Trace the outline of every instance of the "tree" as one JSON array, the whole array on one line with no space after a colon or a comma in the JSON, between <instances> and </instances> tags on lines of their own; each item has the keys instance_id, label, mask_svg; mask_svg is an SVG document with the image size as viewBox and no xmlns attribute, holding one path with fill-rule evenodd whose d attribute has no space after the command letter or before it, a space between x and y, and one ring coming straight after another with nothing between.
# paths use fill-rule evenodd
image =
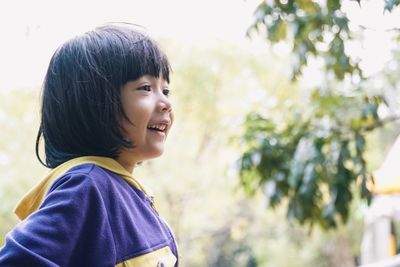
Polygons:
<instances>
[{"instance_id":1,"label":"tree","mask_svg":"<svg viewBox=\"0 0 400 267\"><path fill-rule=\"evenodd\" d=\"M300 0L274 0L261 2L255 12L255 20L248 31L249 37L253 34L265 35L272 45L283 41L291 43L291 54L294 60L292 66L292 80L295 81L302 77L304 68L308 66L310 59L321 62L325 79L324 84L312 89L306 105L294 106L286 110L278 124L273 118L255 113L249 114L245 124L246 131L242 138L246 147L240 159L240 181L244 188L250 195L262 189L271 207L287 202L287 215L290 220L311 226L317 224L327 229L336 227L340 220L345 223L349 216L349 207L354 195L354 184L359 188L361 197L369 201L371 197L369 184L373 183L372 175L367 171L367 163L365 159L366 137L367 133L382 127L387 122L398 120L397 116L380 117L378 110L387 104L384 94L371 94L368 90L368 78L364 75L357 58L351 58L345 44L356 39L356 33L350 29L348 16L343 10L344 3L351 1L331 0L322 1ZM390 12L400 4L400 0L384 0L384 11ZM361 6L364 1L357 0L353 2Z\"/></svg>"}]
</instances>

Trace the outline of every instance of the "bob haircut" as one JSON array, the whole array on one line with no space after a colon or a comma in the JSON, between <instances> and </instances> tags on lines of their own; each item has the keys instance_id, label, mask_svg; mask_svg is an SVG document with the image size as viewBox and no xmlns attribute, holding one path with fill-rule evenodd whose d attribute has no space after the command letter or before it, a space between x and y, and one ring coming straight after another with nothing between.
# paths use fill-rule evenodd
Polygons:
<instances>
[{"instance_id":1,"label":"bob haircut","mask_svg":"<svg viewBox=\"0 0 400 267\"><path fill-rule=\"evenodd\" d=\"M84 156L102 156L116 158L122 149L135 147L133 143L123 138L121 123L123 118L127 118L121 104L120 88L126 83L137 79L144 75L150 75L158 78L160 74L169 84L170 65L166 56L154 40L150 38L144 33L124 25L114 25L102 26L70 40L57 49L50 61L43 86L40 126L36 140L36 155L39 161L46 167L53 168L73 158ZM39 154L39 144L43 136L45 153L45 164Z\"/></svg>"}]
</instances>

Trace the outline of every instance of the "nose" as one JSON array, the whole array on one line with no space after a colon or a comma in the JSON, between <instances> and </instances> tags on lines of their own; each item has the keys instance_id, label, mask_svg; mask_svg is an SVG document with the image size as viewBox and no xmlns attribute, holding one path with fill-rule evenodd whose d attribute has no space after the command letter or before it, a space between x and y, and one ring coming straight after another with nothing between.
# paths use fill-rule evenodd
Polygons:
<instances>
[{"instance_id":1,"label":"nose","mask_svg":"<svg viewBox=\"0 0 400 267\"><path fill-rule=\"evenodd\" d=\"M171 102L169 98L163 94L159 101L158 102L158 110L164 113L165 112L172 112L172 106Z\"/></svg>"}]
</instances>

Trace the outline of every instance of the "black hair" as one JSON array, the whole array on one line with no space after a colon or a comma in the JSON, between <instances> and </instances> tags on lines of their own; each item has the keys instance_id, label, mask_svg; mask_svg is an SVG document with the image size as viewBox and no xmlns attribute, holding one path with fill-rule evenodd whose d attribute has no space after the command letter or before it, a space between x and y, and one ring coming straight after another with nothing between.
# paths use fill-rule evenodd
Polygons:
<instances>
[{"instance_id":1,"label":"black hair","mask_svg":"<svg viewBox=\"0 0 400 267\"><path fill-rule=\"evenodd\" d=\"M36 142L36 155L39 161L47 167L54 168L70 159L82 156L102 156L116 158L122 149L135 147L133 143L123 138L121 123L123 118L128 118L122 108L120 96L120 89L126 83L137 79L144 75L150 75L156 77L162 76L168 83L171 69L168 59L156 42L141 31L122 25L105 25L69 40L57 49L50 61L43 86L41 113L41 120ZM39 144L43 136L45 153L45 164L39 154Z\"/></svg>"}]
</instances>

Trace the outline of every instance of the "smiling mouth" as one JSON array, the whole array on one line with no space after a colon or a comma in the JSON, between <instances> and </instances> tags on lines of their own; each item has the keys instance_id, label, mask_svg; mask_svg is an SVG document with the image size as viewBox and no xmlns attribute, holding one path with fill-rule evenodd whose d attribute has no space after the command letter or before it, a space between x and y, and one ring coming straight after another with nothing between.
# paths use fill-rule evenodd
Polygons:
<instances>
[{"instance_id":1,"label":"smiling mouth","mask_svg":"<svg viewBox=\"0 0 400 267\"><path fill-rule=\"evenodd\" d=\"M160 124L156 124L150 125L146 128L153 131L155 131L165 133L167 129L167 125L162 123Z\"/></svg>"}]
</instances>

